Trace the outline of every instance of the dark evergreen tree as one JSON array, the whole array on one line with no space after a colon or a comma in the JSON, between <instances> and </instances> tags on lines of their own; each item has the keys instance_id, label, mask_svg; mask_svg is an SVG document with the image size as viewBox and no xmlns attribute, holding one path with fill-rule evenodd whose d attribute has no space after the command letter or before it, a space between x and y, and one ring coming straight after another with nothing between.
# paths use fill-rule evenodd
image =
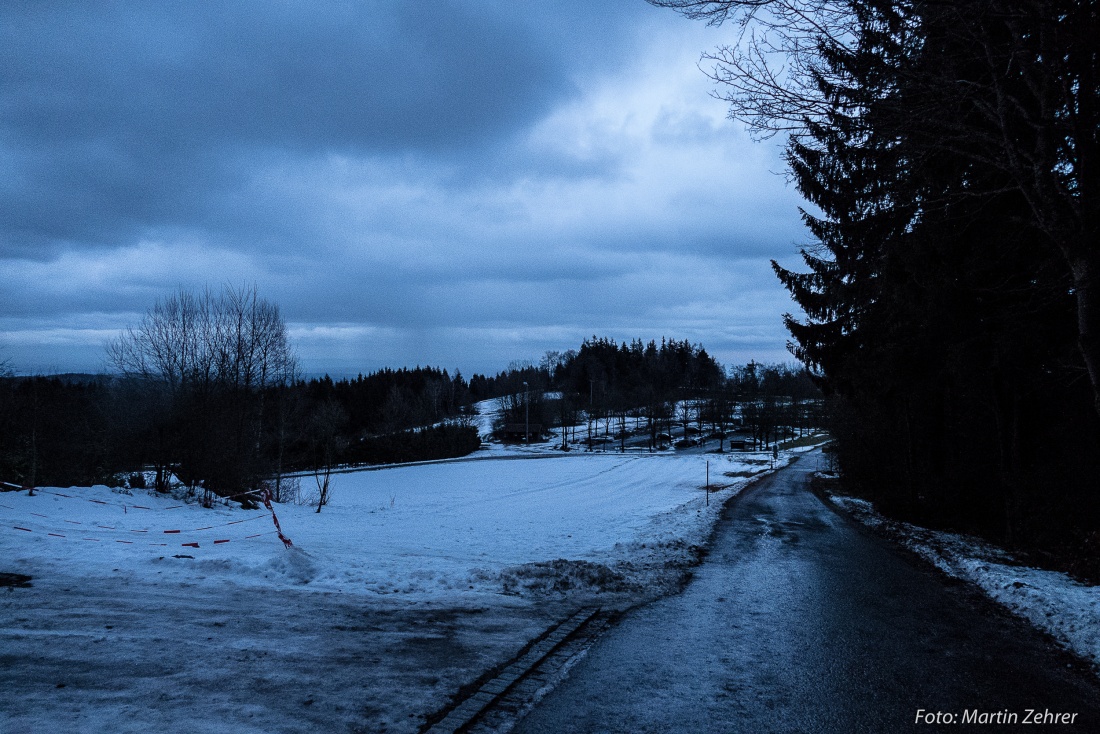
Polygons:
<instances>
[{"instance_id":1,"label":"dark evergreen tree","mask_svg":"<svg viewBox=\"0 0 1100 734\"><path fill-rule=\"evenodd\" d=\"M845 2L652 0L715 23L735 17L760 31L743 37L747 47L720 50L709 56L716 64L715 78L730 87L731 112L764 133L789 132L788 162L798 189L817 208L803 216L814 241L803 250L806 272L774 268L804 313L787 319L794 354L813 370L829 396L841 467L850 485L868 493L886 509L922 520L978 530L1011 543L1054 550L1079 559L1100 529L1100 255L1098 219L1100 111L1098 4L1087 0L972 0L944 3L849 0ZM739 384L762 395L750 412L757 433L766 431L762 382L746 373ZM768 49L786 54L792 73L772 76L767 54L753 54Z\"/></svg>"}]
</instances>

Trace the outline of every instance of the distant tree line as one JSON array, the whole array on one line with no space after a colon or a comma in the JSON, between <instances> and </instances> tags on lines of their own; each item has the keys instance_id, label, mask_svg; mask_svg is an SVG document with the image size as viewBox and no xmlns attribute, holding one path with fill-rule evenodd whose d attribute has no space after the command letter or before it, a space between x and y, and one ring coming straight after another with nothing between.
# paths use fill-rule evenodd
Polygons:
<instances>
[{"instance_id":1,"label":"distant tree line","mask_svg":"<svg viewBox=\"0 0 1100 734\"><path fill-rule=\"evenodd\" d=\"M384 369L365 376L361 374L354 379L334 381L328 377L312 379L305 384L308 395L312 400L335 400L346 410L349 430L359 434L388 433L459 417L468 413L473 397L468 384L459 371L452 377L447 370L430 367Z\"/></svg>"},{"instance_id":2,"label":"distant tree line","mask_svg":"<svg viewBox=\"0 0 1100 734\"><path fill-rule=\"evenodd\" d=\"M583 342L579 351L562 355L556 362L554 376L564 405L577 407L585 412L587 437L597 432L602 419L605 435L617 435L623 450L631 417L642 417L650 437L650 448L658 448L658 434L671 431L675 401L698 396L700 391L718 389L724 382L724 370L702 347L686 341L664 340L660 343L637 340L616 344L615 340L594 337Z\"/></svg>"},{"instance_id":3,"label":"distant tree line","mask_svg":"<svg viewBox=\"0 0 1100 734\"><path fill-rule=\"evenodd\" d=\"M803 214L813 242L803 250L804 271L774 268L806 315L787 318L796 357L815 370L830 398L840 468L848 484L872 497L887 511L926 522L975 530L1015 546L1060 554L1100 579L1100 303L1100 4L1084 0L966 0L951 3L793 0L650 0L713 23L731 21L742 29L738 44L707 54L732 112L761 135L788 134L787 160L797 188L815 208Z\"/></svg>"},{"instance_id":4,"label":"distant tree line","mask_svg":"<svg viewBox=\"0 0 1100 734\"><path fill-rule=\"evenodd\" d=\"M387 370L350 380L302 379L278 308L250 288L226 289L221 293L181 291L157 302L138 323L108 345L108 358L118 372L112 376L27 377L0 376L0 480L25 485L143 484L148 471L153 486L165 492L173 476L210 500L268 486L282 495L282 475L299 470L317 473L320 504L327 496L329 476L334 467L351 462L387 462L449 457L470 452L480 445L476 429L469 425L469 388L461 376L432 368Z\"/></svg>"},{"instance_id":5,"label":"distant tree line","mask_svg":"<svg viewBox=\"0 0 1100 734\"><path fill-rule=\"evenodd\" d=\"M561 431L563 448L576 439L576 424L584 422L590 447L602 421L604 437L612 432L625 442L628 421L646 426L654 449L666 443L676 421L682 422L684 436L705 426L721 435L735 424L765 446L793 428L819 424L820 401L804 370L753 364L727 372L700 346L677 340L621 343L593 336L575 350L547 353L538 365L517 362L493 377L476 375L468 384L461 374L430 367L387 369L352 379L302 378L279 309L251 288L225 288L222 292L180 290L156 302L137 323L108 344L106 354L116 373L96 376L24 377L0 373L0 480L21 485L149 484L163 492L178 480L209 502L266 487L280 500L290 496L287 474L306 472L314 475L318 510L328 500L332 472L343 465L415 461L463 456L479 448L482 440L473 424L477 401L496 398L501 404L501 425L535 426L539 436L551 426L572 427L572 440Z\"/></svg>"},{"instance_id":6,"label":"distant tree line","mask_svg":"<svg viewBox=\"0 0 1100 734\"><path fill-rule=\"evenodd\" d=\"M174 477L211 500L266 486L281 500L290 495L286 474L307 472L315 477L318 508L328 497L332 472L345 465L416 461L464 456L480 447L482 440L473 424L477 401L496 400L502 408L500 424L570 427L561 437L566 448L578 440L603 438L647 431L651 448L667 447L672 433L722 435L736 429L761 447L822 422L820 394L803 368L753 363L727 371L700 346L676 340L622 342L592 337L575 350L547 352L537 365L518 361L494 376L475 375L468 384L461 374L431 367L388 369L350 379L301 378L278 308L246 287L216 294L181 291L160 301L107 347L117 374L52 377L0 376L0 480L25 485L143 484L148 473L151 485L165 491Z\"/></svg>"},{"instance_id":7,"label":"distant tree line","mask_svg":"<svg viewBox=\"0 0 1100 734\"><path fill-rule=\"evenodd\" d=\"M625 450L627 435L636 433L640 425L649 436L649 448L655 449L668 444L677 424L685 434L707 431L723 440L727 431L737 430L747 434L755 445L767 446L793 431L803 431L823 424L821 394L804 367L752 364L727 370L701 346L678 340L616 342L608 338L593 337L584 341L578 350L547 352L537 365L517 362L491 379L476 375L471 380L471 391L484 399L498 398L500 413L498 430L530 424L544 428L573 426L572 438L563 435L561 440L576 442L576 425L583 424L580 442L590 445L600 438L618 437L620 450Z\"/></svg>"}]
</instances>

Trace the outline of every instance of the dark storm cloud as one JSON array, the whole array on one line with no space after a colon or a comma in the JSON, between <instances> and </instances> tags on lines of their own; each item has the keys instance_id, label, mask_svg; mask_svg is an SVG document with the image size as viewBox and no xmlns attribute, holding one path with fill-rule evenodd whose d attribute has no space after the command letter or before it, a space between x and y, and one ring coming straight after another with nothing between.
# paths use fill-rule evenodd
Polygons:
<instances>
[{"instance_id":1,"label":"dark storm cloud","mask_svg":"<svg viewBox=\"0 0 1100 734\"><path fill-rule=\"evenodd\" d=\"M388 2L329 4L276 2L181 5L169 3L8 3L0 13L0 64L4 69L0 96L1 154L6 172L0 194L2 252L22 256L50 256L60 247L121 244L162 227L223 227L237 218L225 212L226 196L246 184L257 162L269 156L311 156L319 153L457 157L488 146L530 123L571 90L572 50L580 44L576 29L539 25L539 15L472 3L427 3Z\"/></svg>"}]
</instances>

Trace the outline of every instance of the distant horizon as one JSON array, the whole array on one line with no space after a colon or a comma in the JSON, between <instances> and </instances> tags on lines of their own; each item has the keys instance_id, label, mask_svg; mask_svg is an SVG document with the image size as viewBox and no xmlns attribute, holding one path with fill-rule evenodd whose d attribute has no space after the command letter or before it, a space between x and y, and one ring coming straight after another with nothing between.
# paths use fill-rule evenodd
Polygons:
<instances>
[{"instance_id":1,"label":"distant horizon","mask_svg":"<svg viewBox=\"0 0 1100 734\"><path fill-rule=\"evenodd\" d=\"M467 380L473 375L493 376L507 370L512 363L529 362L536 366L544 353L504 360L496 368L468 369L461 365L450 365L438 362L425 361L402 363L382 363L367 365L357 368L351 365L333 368L302 365L301 373L304 378L311 379L327 376L334 379L353 379L360 375L367 375L386 369L398 370L402 369L431 368L446 370L453 376L457 371ZM52 366L26 367L13 359L9 359L9 367L15 376L21 377L44 376L107 376L120 374L105 363L105 358L97 364L90 363L83 367L77 365L67 368ZM759 355L730 360L724 359L704 342L688 339L691 343L701 346L725 368L744 365L754 362L761 364L799 364L790 352L783 350L781 358L765 358ZM579 349L581 341L571 346L550 348L562 352L572 349ZM682 337L666 335L667 338L682 341ZM630 343L633 338L626 338L625 342ZM616 339L616 343L622 343L624 339ZM661 342L659 337L653 341ZM647 344L650 339L643 339Z\"/></svg>"}]
</instances>

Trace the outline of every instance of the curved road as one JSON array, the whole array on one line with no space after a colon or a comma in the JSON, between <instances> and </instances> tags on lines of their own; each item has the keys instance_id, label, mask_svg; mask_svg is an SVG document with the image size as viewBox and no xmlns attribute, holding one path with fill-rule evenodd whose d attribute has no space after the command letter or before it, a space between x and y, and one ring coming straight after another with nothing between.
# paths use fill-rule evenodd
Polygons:
<instances>
[{"instance_id":1,"label":"curved road","mask_svg":"<svg viewBox=\"0 0 1100 734\"><path fill-rule=\"evenodd\" d=\"M582 732L885 732L977 728L961 725L969 710L1009 722L1014 714L1021 730L1100 731L1100 685L1031 628L1001 612L965 586L951 584L832 511L805 487L813 455L757 485L727 506L709 555L684 592L635 610L599 643L515 730L524 734ZM1076 714L1072 723L1047 727L1022 724L1029 711ZM953 726L935 725L936 714L959 717ZM1017 726L981 726L987 731L1014 730ZM919 709L931 724L914 725Z\"/></svg>"}]
</instances>

